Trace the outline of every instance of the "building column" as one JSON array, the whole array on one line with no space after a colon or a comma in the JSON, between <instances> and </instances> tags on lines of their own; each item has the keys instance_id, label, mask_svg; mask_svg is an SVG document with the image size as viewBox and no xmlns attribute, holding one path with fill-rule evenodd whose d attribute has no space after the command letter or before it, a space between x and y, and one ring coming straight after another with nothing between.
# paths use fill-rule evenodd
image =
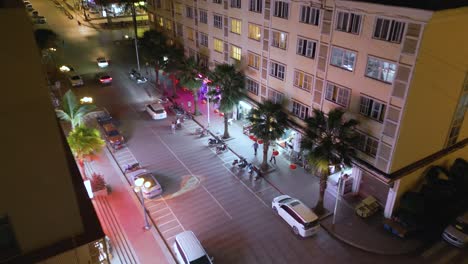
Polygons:
<instances>
[{"instance_id":1,"label":"building column","mask_svg":"<svg viewBox=\"0 0 468 264\"><path fill-rule=\"evenodd\" d=\"M399 186L400 180L397 181L393 183L393 187L389 188L389 191L387 197L386 204L384 210L384 216L387 218L391 218L392 216L393 211L397 195Z\"/></svg>"},{"instance_id":2,"label":"building column","mask_svg":"<svg viewBox=\"0 0 468 264\"><path fill-rule=\"evenodd\" d=\"M359 191L359 189L361 181L362 175L362 171L359 167L355 166L353 166L352 171L352 175L351 175L353 179L352 193L355 194L357 194Z\"/></svg>"}]
</instances>

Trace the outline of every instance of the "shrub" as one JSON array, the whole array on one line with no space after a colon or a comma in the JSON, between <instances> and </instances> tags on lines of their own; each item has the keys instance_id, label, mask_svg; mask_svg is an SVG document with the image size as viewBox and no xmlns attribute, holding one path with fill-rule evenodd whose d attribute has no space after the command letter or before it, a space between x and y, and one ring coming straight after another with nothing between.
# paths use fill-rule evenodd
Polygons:
<instances>
[{"instance_id":1,"label":"shrub","mask_svg":"<svg viewBox=\"0 0 468 264\"><path fill-rule=\"evenodd\" d=\"M94 173L91 178L90 180L92 191L94 192L98 191L103 190L106 188L106 184L104 179L102 175Z\"/></svg>"}]
</instances>

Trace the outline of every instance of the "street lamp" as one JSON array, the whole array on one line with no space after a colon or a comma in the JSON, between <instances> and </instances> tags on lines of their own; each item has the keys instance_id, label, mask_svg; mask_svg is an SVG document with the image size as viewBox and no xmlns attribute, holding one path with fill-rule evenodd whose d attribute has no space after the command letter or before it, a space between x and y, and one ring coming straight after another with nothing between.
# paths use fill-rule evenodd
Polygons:
<instances>
[{"instance_id":1,"label":"street lamp","mask_svg":"<svg viewBox=\"0 0 468 264\"><path fill-rule=\"evenodd\" d=\"M342 165L340 165L341 170L339 179L338 180L337 192L333 215L332 224L334 227L336 220L336 216L338 204L341 199L342 190L344 181L343 175L344 173L344 168L346 168Z\"/></svg>"},{"instance_id":2,"label":"street lamp","mask_svg":"<svg viewBox=\"0 0 468 264\"><path fill-rule=\"evenodd\" d=\"M139 178L134 180L134 186L135 184L134 191L136 192L140 199L141 204L143 209L145 224L145 226L143 227L145 230L149 230L151 227L148 221L148 218L146 210L144 203L144 197L143 199L142 189L143 185L147 186L145 185L149 182L144 183L144 178Z\"/></svg>"},{"instance_id":3,"label":"street lamp","mask_svg":"<svg viewBox=\"0 0 468 264\"><path fill-rule=\"evenodd\" d=\"M202 79L203 85L206 85L207 89L205 96L207 99L207 128L211 127L210 126L210 97L212 96L208 96L209 90L210 92L210 86L209 88L208 84L211 83L211 79L210 81L206 76L205 78L202 74L198 73L197 77L200 79Z\"/></svg>"}]
</instances>

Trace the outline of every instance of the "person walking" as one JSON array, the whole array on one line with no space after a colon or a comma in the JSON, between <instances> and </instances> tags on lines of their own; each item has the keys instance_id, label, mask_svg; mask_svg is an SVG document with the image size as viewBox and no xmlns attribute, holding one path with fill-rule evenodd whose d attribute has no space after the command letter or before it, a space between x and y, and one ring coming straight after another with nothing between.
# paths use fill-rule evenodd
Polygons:
<instances>
[{"instance_id":1,"label":"person walking","mask_svg":"<svg viewBox=\"0 0 468 264\"><path fill-rule=\"evenodd\" d=\"M175 134L176 126L174 120L171 124L171 128L172 134Z\"/></svg>"},{"instance_id":2,"label":"person walking","mask_svg":"<svg viewBox=\"0 0 468 264\"><path fill-rule=\"evenodd\" d=\"M276 156L272 153L275 153L276 149L273 149L272 152L269 162L270 161L272 164L274 160L274 162L275 166L276 164Z\"/></svg>"},{"instance_id":3,"label":"person walking","mask_svg":"<svg viewBox=\"0 0 468 264\"><path fill-rule=\"evenodd\" d=\"M257 150L259 145L258 144L256 140L253 145L254 150L254 154L256 157L257 153Z\"/></svg>"}]
</instances>

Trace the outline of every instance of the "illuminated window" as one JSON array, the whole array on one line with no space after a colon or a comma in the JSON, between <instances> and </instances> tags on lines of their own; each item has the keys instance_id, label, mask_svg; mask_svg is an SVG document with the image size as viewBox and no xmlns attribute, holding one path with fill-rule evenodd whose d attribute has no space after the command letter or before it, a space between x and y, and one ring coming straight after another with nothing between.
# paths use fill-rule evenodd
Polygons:
<instances>
[{"instance_id":1,"label":"illuminated window","mask_svg":"<svg viewBox=\"0 0 468 264\"><path fill-rule=\"evenodd\" d=\"M353 71L354 69L356 57L356 53L352 51L336 47L332 47L332 51L330 64L344 69L346 70Z\"/></svg>"},{"instance_id":2,"label":"illuminated window","mask_svg":"<svg viewBox=\"0 0 468 264\"><path fill-rule=\"evenodd\" d=\"M283 49L286 49L287 45L287 34L283 32L275 31L273 31L272 38L272 46L275 47Z\"/></svg>"},{"instance_id":3,"label":"illuminated window","mask_svg":"<svg viewBox=\"0 0 468 264\"><path fill-rule=\"evenodd\" d=\"M236 19L232 18L231 19L231 32L237 34L241 35L241 26L242 28L241 24L242 24L241 20Z\"/></svg>"},{"instance_id":4,"label":"illuminated window","mask_svg":"<svg viewBox=\"0 0 468 264\"><path fill-rule=\"evenodd\" d=\"M326 91L325 98L326 99L343 107L347 108L348 106L351 94L351 90L349 88L341 87L340 87L335 84L328 82L326 87Z\"/></svg>"},{"instance_id":5,"label":"illuminated window","mask_svg":"<svg viewBox=\"0 0 468 264\"><path fill-rule=\"evenodd\" d=\"M294 75L294 86L304 90L310 91L312 87L312 82L313 78L312 75L310 75L298 70L295 70Z\"/></svg>"},{"instance_id":6,"label":"illuminated window","mask_svg":"<svg viewBox=\"0 0 468 264\"><path fill-rule=\"evenodd\" d=\"M221 53L224 51L223 45L224 47L224 44L222 40L214 38L214 50L218 52L222 52Z\"/></svg>"},{"instance_id":7,"label":"illuminated window","mask_svg":"<svg viewBox=\"0 0 468 264\"><path fill-rule=\"evenodd\" d=\"M254 24L250 24L249 22L248 29L249 31L248 36L251 40L252 39L259 41L261 37L261 30L260 26Z\"/></svg>"},{"instance_id":8,"label":"illuminated window","mask_svg":"<svg viewBox=\"0 0 468 264\"><path fill-rule=\"evenodd\" d=\"M260 61L260 56L250 52L248 54L248 66L252 67L256 69L259 69Z\"/></svg>"},{"instance_id":9,"label":"illuminated window","mask_svg":"<svg viewBox=\"0 0 468 264\"><path fill-rule=\"evenodd\" d=\"M241 50L242 52L241 48L233 45L231 45L231 58L232 58L239 61L241 60Z\"/></svg>"},{"instance_id":10,"label":"illuminated window","mask_svg":"<svg viewBox=\"0 0 468 264\"><path fill-rule=\"evenodd\" d=\"M187 37L188 39L193 41L194 39L194 30L191 28L187 27L186 33L187 31Z\"/></svg>"},{"instance_id":11,"label":"illuminated window","mask_svg":"<svg viewBox=\"0 0 468 264\"><path fill-rule=\"evenodd\" d=\"M394 63L384 60L372 57L369 57L368 59L365 76L372 78L388 83L393 83L394 77L395 79L397 65Z\"/></svg>"},{"instance_id":12,"label":"illuminated window","mask_svg":"<svg viewBox=\"0 0 468 264\"><path fill-rule=\"evenodd\" d=\"M172 29L172 21L168 19L166 21L166 29L169 31L173 30Z\"/></svg>"},{"instance_id":13,"label":"illuminated window","mask_svg":"<svg viewBox=\"0 0 468 264\"><path fill-rule=\"evenodd\" d=\"M162 17L158 17L157 22L158 20L158 25L161 27L165 26L164 25L164 19Z\"/></svg>"},{"instance_id":14,"label":"illuminated window","mask_svg":"<svg viewBox=\"0 0 468 264\"><path fill-rule=\"evenodd\" d=\"M179 15L182 15L183 13L183 5L180 3L175 3L175 13Z\"/></svg>"}]
</instances>

